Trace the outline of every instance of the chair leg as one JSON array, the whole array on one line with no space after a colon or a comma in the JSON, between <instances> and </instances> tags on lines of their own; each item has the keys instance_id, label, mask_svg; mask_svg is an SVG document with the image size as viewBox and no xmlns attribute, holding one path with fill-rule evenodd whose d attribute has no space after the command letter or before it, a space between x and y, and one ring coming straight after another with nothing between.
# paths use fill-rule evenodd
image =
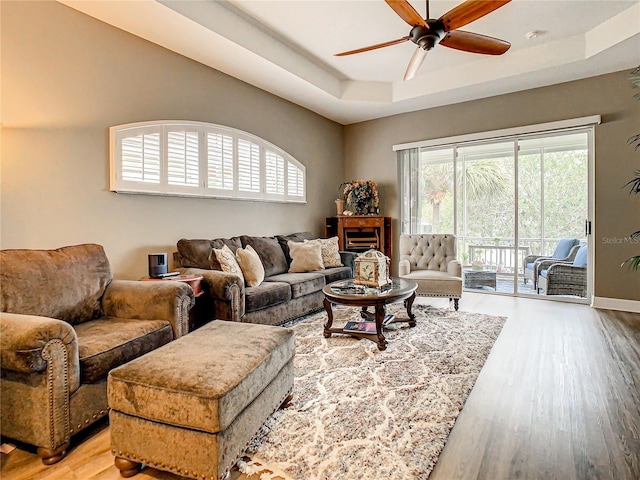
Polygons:
<instances>
[{"instance_id":1,"label":"chair leg","mask_svg":"<svg viewBox=\"0 0 640 480\"><path fill-rule=\"evenodd\" d=\"M56 448L52 449L41 447L37 448L37 453L41 458L43 465L52 465L58 462L63 459L66 455L66 450L70 444L69 440Z\"/></svg>"},{"instance_id":2,"label":"chair leg","mask_svg":"<svg viewBox=\"0 0 640 480\"><path fill-rule=\"evenodd\" d=\"M458 311L459 307L459 299L455 298L454 300L453 298L454 306L455 311Z\"/></svg>"}]
</instances>

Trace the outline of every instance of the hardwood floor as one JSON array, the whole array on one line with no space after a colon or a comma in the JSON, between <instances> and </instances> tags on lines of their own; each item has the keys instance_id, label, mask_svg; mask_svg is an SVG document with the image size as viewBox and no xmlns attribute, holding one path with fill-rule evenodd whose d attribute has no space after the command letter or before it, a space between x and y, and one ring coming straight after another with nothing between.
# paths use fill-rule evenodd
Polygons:
<instances>
[{"instance_id":1,"label":"hardwood floor","mask_svg":"<svg viewBox=\"0 0 640 480\"><path fill-rule=\"evenodd\" d=\"M465 292L460 303L461 310L508 316L507 321L452 431L445 447L429 480L478 479L495 480L520 479L591 479L640 480L640 314L595 310L583 305ZM1 479L68 480L115 480L120 478L109 449L109 432L106 423L92 430L85 440L73 447L67 458L54 466L44 467L35 454L23 447L2 456ZM181 477L146 468L134 478L141 480L176 479ZM416 302L447 308L447 300L420 298ZM236 473L231 478L237 480L246 478Z\"/></svg>"}]
</instances>

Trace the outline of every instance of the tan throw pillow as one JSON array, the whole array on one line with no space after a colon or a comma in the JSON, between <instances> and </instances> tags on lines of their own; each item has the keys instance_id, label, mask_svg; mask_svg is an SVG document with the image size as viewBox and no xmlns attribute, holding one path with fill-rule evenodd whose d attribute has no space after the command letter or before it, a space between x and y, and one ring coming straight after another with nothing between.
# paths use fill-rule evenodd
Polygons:
<instances>
[{"instance_id":1,"label":"tan throw pillow","mask_svg":"<svg viewBox=\"0 0 640 480\"><path fill-rule=\"evenodd\" d=\"M250 245L247 245L245 249L239 248L236 252L236 259L243 273L246 285L253 287L261 284L265 277L265 270L258 254Z\"/></svg>"},{"instance_id":2,"label":"tan throw pillow","mask_svg":"<svg viewBox=\"0 0 640 480\"><path fill-rule=\"evenodd\" d=\"M288 241L288 244L292 260L289 271L291 273L315 271L324 269L324 264L322 258L322 248L321 243L317 240L311 240L313 241L299 242Z\"/></svg>"},{"instance_id":3,"label":"tan throw pillow","mask_svg":"<svg viewBox=\"0 0 640 480\"><path fill-rule=\"evenodd\" d=\"M241 269L237 262L234 254L228 246L224 245L221 249L214 249L215 254L216 258L220 264L223 271L230 274L236 275L243 278L243 274Z\"/></svg>"},{"instance_id":4,"label":"tan throw pillow","mask_svg":"<svg viewBox=\"0 0 640 480\"><path fill-rule=\"evenodd\" d=\"M321 244L321 253L323 261L324 267L327 268L341 267L343 266L339 252L339 241L337 236L326 239L318 239Z\"/></svg>"}]
</instances>

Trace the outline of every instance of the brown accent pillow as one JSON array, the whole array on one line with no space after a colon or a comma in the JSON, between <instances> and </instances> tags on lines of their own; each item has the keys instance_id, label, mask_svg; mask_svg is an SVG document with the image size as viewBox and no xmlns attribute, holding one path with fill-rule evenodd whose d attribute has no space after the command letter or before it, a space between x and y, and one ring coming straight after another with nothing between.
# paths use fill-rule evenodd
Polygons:
<instances>
[{"instance_id":1,"label":"brown accent pillow","mask_svg":"<svg viewBox=\"0 0 640 480\"><path fill-rule=\"evenodd\" d=\"M265 277L265 271L259 256L253 248L249 244L243 249L241 248L236 251L236 259L243 273L246 285L251 287L258 286L262 283Z\"/></svg>"},{"instance_id":2,"label":"brown accent pillow","mask_svg":"<svg viewBox=\"0 0 640 480\"><path fill-rule=\"evenodd\" d=\"M301 242L297 242L289 241L288 244L290 253L292 260L289 270L290 273L305 272L323 270L324 268L324 264L322 258L322 248L321 243L317 240L311 240L313 241Z\"/></svg>"}]
</instances>

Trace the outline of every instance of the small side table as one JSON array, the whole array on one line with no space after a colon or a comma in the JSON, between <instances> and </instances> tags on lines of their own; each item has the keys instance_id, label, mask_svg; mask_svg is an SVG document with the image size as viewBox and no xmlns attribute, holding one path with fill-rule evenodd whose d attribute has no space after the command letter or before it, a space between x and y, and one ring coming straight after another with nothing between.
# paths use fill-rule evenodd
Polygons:
<instances>
[{"instance_id":1,"label":"small side table","mask_svg":"<svg viewBox=\"0 0 640 480\"><path fill-rule=\"evenodd\" d=\"M167 278L155 278L147 276L140 278L140 281L174 281L186 283L190 286L194 293L196 299L204 294L201 284L203 277L196 275L181 275ZM195 329L195 317L194 306L189 313L189 333Z\"/></svg>"}]
</instances>

